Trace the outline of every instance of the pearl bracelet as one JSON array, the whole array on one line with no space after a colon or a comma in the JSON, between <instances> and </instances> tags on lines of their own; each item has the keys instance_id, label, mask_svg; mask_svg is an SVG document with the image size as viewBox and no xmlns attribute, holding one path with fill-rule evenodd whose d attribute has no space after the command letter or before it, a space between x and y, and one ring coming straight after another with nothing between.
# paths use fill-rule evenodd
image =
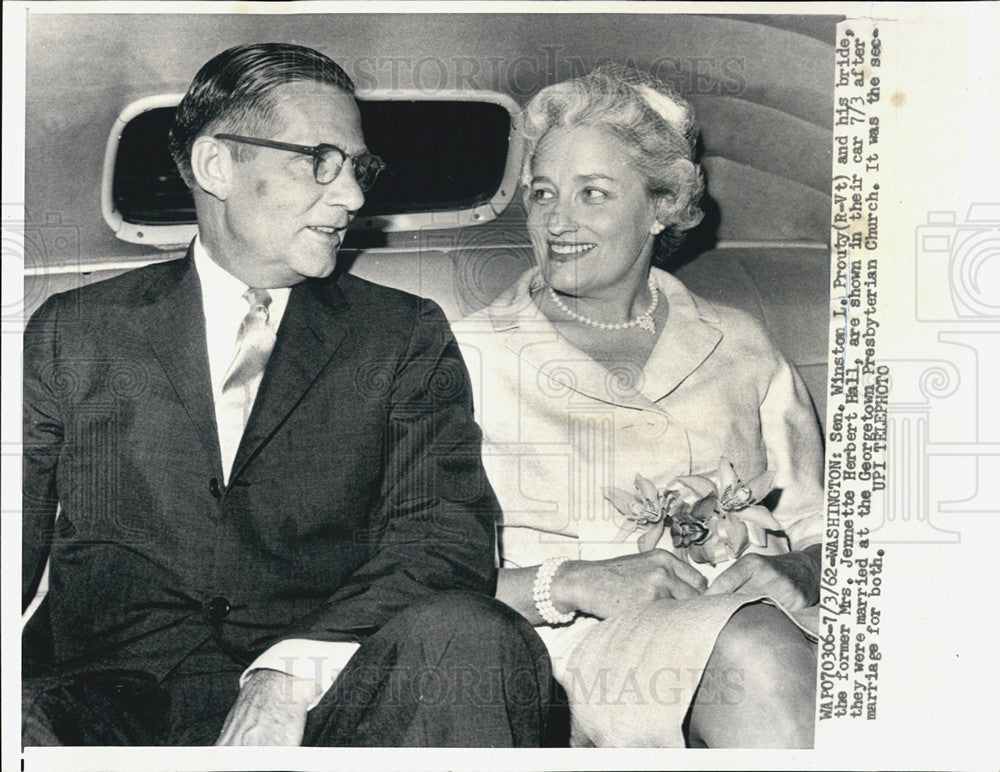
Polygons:
<instances>
[{"instance_id":1,"label":"pearl bracelet","mask_svg":"<svg viewBox=\"0 0 1000 772\"><path fill-rule=\"evenodd\" d=\"M532 594L536 610L542 619L549 625L557 625L566 624L574 620L576 612L560 613L551 602L551 586L553 578L560 567L571 558L564 556L547 558L537 569L532 588Z\"/></svg>"}]
</instances>

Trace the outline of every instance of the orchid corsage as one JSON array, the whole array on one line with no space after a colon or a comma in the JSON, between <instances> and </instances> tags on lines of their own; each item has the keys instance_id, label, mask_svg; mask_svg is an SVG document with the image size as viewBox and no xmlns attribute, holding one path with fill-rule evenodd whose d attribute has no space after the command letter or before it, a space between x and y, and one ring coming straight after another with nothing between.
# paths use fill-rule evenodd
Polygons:
<instances>
[{"instance_id":1,"label":"orchid corsage","mask_svg":"<svg viewBox=\"0 0 1000 772\"><path fill-rule=\"evenodd\" d=\"M646 529L638 540L639 551L644 552L655 548L665 531L669 529L675 552L695 563L717 564L738 558L750 544L759 547L767 546L767 531L782 532L782 527L767 508L758 503L772 491L774 472L764 472L744 484L730 461L723 457L715 474L677 477L661 489L642 475L636 474L634 494L618 488L605 489L605 497L625 518L618 535L618 541L639 529Z\"/></svg>"}]
</instances>

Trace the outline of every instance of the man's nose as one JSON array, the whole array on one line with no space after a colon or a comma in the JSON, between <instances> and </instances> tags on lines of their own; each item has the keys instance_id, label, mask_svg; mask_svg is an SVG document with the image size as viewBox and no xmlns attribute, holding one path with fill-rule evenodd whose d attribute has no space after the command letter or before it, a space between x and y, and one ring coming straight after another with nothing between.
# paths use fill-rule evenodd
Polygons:
<instances>
[{"instance_id":1,"label":"man's nose","mask_svg":"<svg viewBox=\"0 0 1000 772\"><path fill-rule=\"evenodd\" d=\"M355 176L352 164L348 161L343 167L335 179L324 187L323 200L330 205L343 207L353 214L359 210L363 204L365 199L364 193L360 187Z\"/></svg>"}]
</instances>

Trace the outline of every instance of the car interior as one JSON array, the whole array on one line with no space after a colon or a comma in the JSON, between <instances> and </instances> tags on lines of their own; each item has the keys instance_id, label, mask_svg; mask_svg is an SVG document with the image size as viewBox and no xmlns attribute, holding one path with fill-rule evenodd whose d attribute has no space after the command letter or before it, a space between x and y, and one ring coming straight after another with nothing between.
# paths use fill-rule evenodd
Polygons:
<instances>
[{"instance_id":1,"label":"car interior","mask_svg":"<svg viewBox=\"0 0 1000 772\"><path fill-rule=\"evenodd\" d=\"M52 293L107 278L133 267L182 255L195 231L193 203L166 150L166 134L174 108L199 64L230 45L267 40L292 41L314 47L339 61L358 86L368 147L388 162L341 251L342 266L360 276L435 299L452 321L487 304L532 262L517 177L521 157L518 111L538 89L610 61L630 64L667 80L696 106L701 132L701 160L706 176L705 220L687 239L670 266L692 291L711 300L743 308L760 318L803 375L821 419L825 418L833 48L836 18L827 16L745 16L646 14L251 14L29 14L26 127L25 315Z\"/></svg>"},{"instance_id":2,"label":"car interior","mask_svg":"<svg viewBox=\"0 0 1000 772\"><path fill-rule=\"evenodd\" d=\"M693 292L712 301L741 308L761 320L807 383L819 420L825 421L828 346L830 185L835 17L642 14L177 14L37 14L28 14L25 125L24 318L52 294L95 282L152 262L181 258L196 231L193 201L168 154L167 134L174 110L199 65L233 44L267 41L295 42L318 49L340 63L356 83L367 145L387 162L338 255L338 269L437 301L452 322L488 304L533 262L518 177L521 160L520 109L539 89L610 61L632 65L665 79L696 106L701 133L700 160L706 177L705 219L688 237L668 266Z\"/></svg>"}]
</instances>

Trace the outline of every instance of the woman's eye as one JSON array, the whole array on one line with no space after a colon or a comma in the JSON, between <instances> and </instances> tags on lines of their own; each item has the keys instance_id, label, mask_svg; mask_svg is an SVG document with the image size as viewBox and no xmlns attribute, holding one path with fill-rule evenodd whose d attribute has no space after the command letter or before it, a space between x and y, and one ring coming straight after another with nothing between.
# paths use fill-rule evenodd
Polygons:
<instances>
[{"instance_id":1,"label":"woman's eye","mask_svg":"<svg viewBox=\"0 0 1000 772\"><path fill-rule=\"evenodd\" d=\"M539 201L549 200L555 197L551 190L541 188L537 188L532 190L530 195L532 200Z\"/></svg>"},{"instance_id":2,"label":"woman's eye","mask_svg":"<svg viewBox=\"0 0 1000 772\"><path fill-rule=\"evenodd\" d=\"M607 196L607 192L596 188L587 188L582 191L584 200L589 201L597 201L605 199Z\"/></svg>"}]
</instances>

